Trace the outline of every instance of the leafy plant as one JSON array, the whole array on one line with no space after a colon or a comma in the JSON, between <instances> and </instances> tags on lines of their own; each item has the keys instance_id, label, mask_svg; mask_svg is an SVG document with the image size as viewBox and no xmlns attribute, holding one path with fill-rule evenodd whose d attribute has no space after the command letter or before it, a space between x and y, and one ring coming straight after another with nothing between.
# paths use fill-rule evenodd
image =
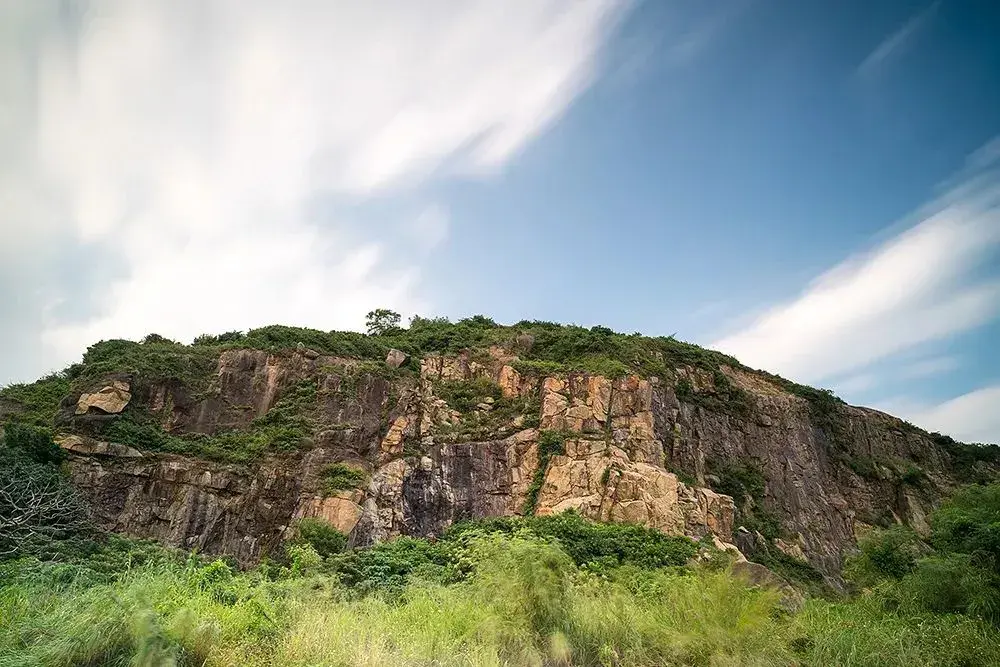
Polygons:
<instances>
[{"instance_id":1,"label":"leafy plant","mask_svg":"<svg viewBox=\"0 0 1000 667\"><path fill-rule=\"evenodd\" d=\"M382 308L380 308L369 312L366 316L366 327L369 335L378 336L385 335L397 329L401 319L400 313Z\"/></svg>"},{"instance_id":2,"label":"leafy plant","mask_svg":"<svg viewBox=\"0 0 1000 667\"><path fill-rule=\"evenodd\" d=\"M549 463L552 456L565 454L565 440L575 435L566 431L547 430L539 432L538 449L538 466L535 471L532 482L527 491L526 499L521 514L529 515L534 514L538 501L538 497L542 488Z\"/></svg>"},{"instance_id":3,"label":"leafy plant","mask_svg":"<svg viewBox=\"0 0 1000 667\"><path fill-rule=\"evenodd\" d=\"M309 544L319 556L324 558L343 551L347 545L347 536L335 528L325 520L317 518L302 518L296 525L298 540Z\"/></svg>"},{"instance_id":4,"label":"leafy plant","mask_svg":"<svg viewBox=\"0 0 1000 667\"><path fill-rule=\"evenodd\" d=\"M325 466L320 475L324 492L331 495L339 491L358 488L367 482L368 476L364 470L341 463L335 463Z\"/></svg>"}]
</instances>

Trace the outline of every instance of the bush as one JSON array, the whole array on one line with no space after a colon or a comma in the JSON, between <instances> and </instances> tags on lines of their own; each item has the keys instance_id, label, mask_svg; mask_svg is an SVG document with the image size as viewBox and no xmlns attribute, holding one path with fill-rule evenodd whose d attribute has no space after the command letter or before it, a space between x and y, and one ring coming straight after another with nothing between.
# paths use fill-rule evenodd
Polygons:
<instances>
[{"instance_id":1,"label":"bush","mask_svg":"<svg viewBox=\"0 0 1000 667\"><path fill-rule=\"evenodd\" d=\"M900 587L902 594L924 608L937 613L962 613L980 617L1000 627L1000 577L990 569L983 567L967 554L953 553L926 557L917 562L912 572L903 579Z\"/></svg>"},{"instance_id":2,"label":"bush","mask_svg":"<svg viewBox=\"0 0 1000 667\"><path fill-rule=\"evenodd\" d=\"M1000 573L1000 482L986 486L970 486L959 490L931 516L932 535L931 540L934 547L944 552L952 552L975 556L983 565Z\"/></svg>"},{"instance_id":3,"label":"bush","mask_svg":"<svg viewBox=\"0 0 1000 667\"><path fill-rule=\"evenodd\" d=\"M919 558L928 552L916 533L908 526L896 525L886 530L875 531L859 541L859 554L848 559L845 571L849 578L863 586L869 586L885 579L899 579L913 571Z\"/></svg>"},{"instance_id":4,"label":"bush","mask_svg":"<svg viewBox=\"0 0 1000 667\"><path fill-rule=\"evenodd\" d=\"M680 566L688 562L697 553L697 544L689 538L681 536L669 536L655 529L633 524L599 523L584 518L574 511L567 511L556 515L536 517L509 517L486 519L457 523L444 533L443 540L455 539L466 533L499 533L509 535L527 533L542 538L556 540L577 564L592 569L629 565L650 568Z\"/></svg>"},{"instance_id":5,"label":"bush","mask_svg":"<svg viewBox=\"0 0 1000 667\"><path fill-rule=\"evenodd\" d=\"M334 463L326 466L321 473L321 481L324 492L331 495L339 491L358 488L366 483L368 478L367 473L363 470L349 466L343 463Z\"/></svg>"},{"instance_id":6,"label":"bush","mask_svg":"<svg viewBox=\"0 0 1000 667\"><path fill-rule=\"evenodd\" d=\"M31 425L12 422L3 428L0 444L8 449L11 454L22 456L33 462L41 464L54 464L65 460L65 452L54 442L51 432L47 429Z\"/></svg>"},{"instance_id":7,"label":"bush","mask_svg":"<svg viewBox=\"0 0 1000 667\"><path fill-rule=\"evenodd\" d=\"M573 433L549 430L539 432L538 450L538 465L535 471L531 484L528 488L522 514L527 515L534 514L537 507L538 499L547 471L548 465L552 456L565 454L565 440L569 437L574 437Z\"/></svg>"},{"instance_id":8,"label":"bush","mask_svg":"<svg viewBox=\"0 0 1000 667\"><path fill-rule=\"evenodd\" d=\"M296 525L299 540L312 546L318 555L324 558L343 551L347 545L347 536L322 519L314 518L302 518Z\"/></svg>"}]
</instances>

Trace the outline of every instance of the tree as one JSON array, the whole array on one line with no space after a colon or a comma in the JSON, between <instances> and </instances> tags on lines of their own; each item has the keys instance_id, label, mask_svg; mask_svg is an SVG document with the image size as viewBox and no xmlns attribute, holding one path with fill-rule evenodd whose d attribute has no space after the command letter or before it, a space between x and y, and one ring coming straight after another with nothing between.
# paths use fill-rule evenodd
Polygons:
<instances>
[{"instance_id":1,"label":"tree","mask_svg":"<svg viewBox=\"0 0 1000 667\"><path fill-rule=\"evenodd\" d=\"M0 451L0 557L29 553L45 546L55 540L64 539L78 532L86 524L86 507L69 483L60 475L57 467L37 463L24 456L11 455L9 451Z\"/></svg>"},{"instance_id":2,"label":"tree","mask_svg":"<svg viewBox=\"0 0 1000 667\"><path fill-rule=\"evenodd\" d=\"M368 334L377 336L387 334L399 328L399 324L401 320L400 314L388 309L380 308L369 312L366 316L366 325Z\"/></svg>"}]
</instances>

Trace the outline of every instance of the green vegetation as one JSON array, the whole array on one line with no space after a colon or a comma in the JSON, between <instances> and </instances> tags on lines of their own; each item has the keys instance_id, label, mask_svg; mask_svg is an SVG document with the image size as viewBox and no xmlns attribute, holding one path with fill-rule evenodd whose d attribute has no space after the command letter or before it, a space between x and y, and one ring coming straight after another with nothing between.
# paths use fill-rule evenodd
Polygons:
<instances>
[{"instance_id":1,"label":"green vegetation","mask_svg":"<svg viewBox=\"0 0 1000 667\"><path fill-rule=\"evenodd\" d=\"M874 587L892 604L938 613L958 613L978 617L1000 628L1000 482L987 486L970 486L958 491L930 517L931 534L926 542L906 527L895 527L874 533L859 543L859 554L848 563L846 572L859 586Z\"/></svg>"},{"instance_id":2,"label":"green vegetation","mask_svg":"<svg viewBox=\"0 0 1000 667\"><path fill-rule=\"evenodd\" d=\"M159 451L235 463L248 463L269 453L294 451L306 444L313 431L311 414L315 405L317 390L315 382L307 380L290 389L262 416L252 421L247 429L233 429L213 435L193 434L175 435L164 431L156 417L131 404L117 417L97 426L97 434L105 439L147 451Z\"/></svg>"},{"instance_id":3,"label":"green vegetation","mask_svg":"<svg viewBox=\"0 0 1000 667\"><path fill-rule=\"evenodd\" d=\"M64 547L79 548L86 539L89 529L85 506L59 469L65 453L53 442L51 433L42 428L25 424L9 423L3 430L0 439L0 559L16 554L29 554L41 557L51 557L58 554Z\"/></svg>"},{"instance_id":4,"label":"green vegetation","mask_svg":"<svg viewBox=\"0 0 1000 667\"><path fill-rule=\"evenodd\" d=\"M13 418L18 421L39 426L51 427L61 401L71 391L71 380L67 373L56 373L47 376L33 383L27 384L16 384L8 386L0 390L0 399L6 399L16 405L19 409L14 412Z\"/></svg>"},{"instance_id":5,"label":"green vegetation","mask_svg":"<svg viewBox=\"0 0 1000 667\"><path fill-rule=\"evenodd\" d=\"M569 432L550 430L544 430L539 433L538 450L538 464L531 484L528 489L526 499L522 511L523 515L532 515L536 511L539 496L551 457L555 455L565 455L565 439L577 435Z\"/></svg>"},{"instance_id":6,"label":"green vegetation","mask_svg":"<svg viewBox=\"0 0 1000 667\"><path fill-rule=\"evenodd\" d=\"M366 328L369 335L377 336L390 334L399 329L399 324L401 320L400 314L384 308L380 308L369 312L366 316Z\"/></svg>"},{"instance_id":7,"label":"green vegetation","mask_svg":"<svg viewBox=\"0 0 1000 667\"><path fill-rule=\"evenodd\" d=\"M676 394L679 400L699 406L712 411L730 414L739 418L746 419L753 413L756 407L755 401L749 393L735 385L731 381L721 370L715 369L712 374L712 387L701 391L696 391L690 380L684 377L679 380L676 387Z\"/></svg>"},{"instance_id":8,"label":"green vegetation","mask_svg":"<svg viewBox=\"0 0 1000 667\"><path fill-rule=\"evenodd\" d=\"M714 491L733 497L736 508L736 525L742 525L752 531L760 532L767 540L779 537L781 533L780 519L773 513L764 507L765 485L765 478L762 471L754 464L743 462L717 463L710 461L708 466L710 474L707 480Z\"/></svg>"},{"instance_id":9,"label":"green vegetation","mask_svg":"<svg viewBox=\"0 0 1000 667\"><path fill-rule=\"evenodd\" d=\"M364 470L341 463L334 463L326 466L321 473L321 484L325 493L331 495L339 491L355 489L365 484L369 477Z\"/></svg>"},{"instance_id":10,"label":"green vegetation","mask_svg":"<svg viewBox=\"0 0 1000 667\"><path fill-rule=\"evenodd\" d=\"M538 391L517 397L506 397L498 384L487 377L481 377L468 381L434 381L434 394L442 399L453 409L462 414L458 424L441 428L438 434L442 442L457 441L470 441L503 438L522 428L537 427L540 408Z\"/></svg>"},{"instance_id":11,"label":"green vegetation","mask_svg":"<svg viewBox=\"0 0 1000 667\"><path fill-rule=\"evenodd\" d=\"M843 603L810 598L799 612L786 611L775 592L748 587L723 569L685 564L698 547L693 542L630 526L600 526L569 515L460 524L436 542L402 538L369 549L344 551L337 541L321 555L315 538L294 541L284 559L241 573L222 560L211 561L121 538L111 538L89 553L47 562L28 557L0 564L0 666L48 665L349 666L443 666L560 665L575 666L734 665L875 666L1000 664L1000 632L975 616L924 611L903 605L878 590ZM647 539L671 541L642 557Z\"/></svg>"},{"instance_id":12,"label":"green vegetation","mask_svg":"<svg viewBox=\"0 0 1000 667\"><path fill-rule=\"evenodd\" d=\"M959 478L968 481L981 484L988 483L996 478L995 468L1000 465L1000 444L969 444L956 441L950 437L939 433L931 433L932 439L950 455L953 469ZM987 466L992 466L994 470L989 470Z\"/></svg>"},{"instance_id":13,"label":"green vegetation","mask_svg":"<svg viewBox=\"0 0 1000 667\"><path fill-rule=\"evenodd\" d=\"M343 551L347 545L348 540L346 535L339 531L323 519L315 518L302 518L296 525L298 543L308 544L320 557L327 557Z\"/></svg>"}]
</instances>

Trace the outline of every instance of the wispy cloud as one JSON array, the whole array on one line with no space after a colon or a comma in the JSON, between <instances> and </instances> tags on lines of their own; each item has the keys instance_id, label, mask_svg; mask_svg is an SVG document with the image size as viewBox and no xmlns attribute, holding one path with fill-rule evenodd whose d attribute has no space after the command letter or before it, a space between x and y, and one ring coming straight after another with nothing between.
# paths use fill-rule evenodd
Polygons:
<instances>
[{"instance_id":1,"label":"wispy cloud","mask_svg":"<svg viewBox=\"0 0 1000 667\"><path fill-rule=\"evenodd\" d=\"M899 55L908 47L937 10L941 0L937 0L912 16L899 28L884 39L865 59L857 69L857 74L862 77L869 78L876 76L887 63L894 57Z\"/></svg>"},{"instance_id":2,"label":"wispy cloud","mask_svg":"<svg viewBox=\"0 0 1000 667\"><path fill-rule=\"evenodd\" d=\"M411 311L423 307L414 257L392 256L392 249L338 209L315 202L384 197L403 190L418 201L421 182L438 174L493 174L553 121L594 78L599 49L626 5L610 0L317 3L213 0L146 3L108 0L77 4L53 2L3 3L0 22L14 38L0 40L0 98L9 102L0 116L0 257L9 263L36 253L31 275L49 308L41 315L22 309L13 320L33 328L45 317L46 366L60 365L98 337L141 335L151 330L184 339L206 330L246 327L277 321L329 328L356 326L367 308L380 304ZM421 237L425 253L446 238L447 208L430 205L424 215L398 223ZM73 270L38 250L58 244L70 248ZM25 290L27 272L15 284L0 274L0 297ZM97 266L116 267L99 285L86 285L80 276L93 275ZM62 268L66 280L49 279Z\"/></svg>"},{"instance_id":3,"label":"wispy cloud","mask_svg":"<svg viewBox=\"0 0 1000 667\"><path fill-rule=\"evenodd\" d=\"M975 270L995 252L1000 240L1000 185L995 178L974 181L944 196L917 216L920 222L875 248L846 260L814 281L798 298L771 308L743 329L712 344L747 363L783 373L800 380L814 382L851 372L891 355L930 341L940 340L985 323L1000 315L1000 282L995 278L983 278Z\"/></svg>"},{"instance_id":4,"label":"wispy cloud","mask_svg":"<svg viewBox=\"0 0 1000 667\"><path fill-rule=\"evenodd\" d=\"M900 416L917 425L929 430L948 434L960 440L968 442L991 443L1000 444L1000 412L997 408L1000 404L1000 385L995 384L976 389L936 405L927 405L904 399L889 400L879 405L879 408Z\"/></svg>"},{"instance_id":5,"label":"wispy cloud","mask_svg":"<svg viewBox=\"0 0 1000 667\"><path fill-rule=\"evenodd\" d=\"M916 379L930 377L943 374L957 369L960 365L959 360L953 356L941 356L920 360L902 367L895 373L902 379Z\"/></svg>"}]
</instances>

